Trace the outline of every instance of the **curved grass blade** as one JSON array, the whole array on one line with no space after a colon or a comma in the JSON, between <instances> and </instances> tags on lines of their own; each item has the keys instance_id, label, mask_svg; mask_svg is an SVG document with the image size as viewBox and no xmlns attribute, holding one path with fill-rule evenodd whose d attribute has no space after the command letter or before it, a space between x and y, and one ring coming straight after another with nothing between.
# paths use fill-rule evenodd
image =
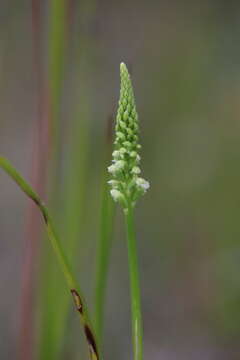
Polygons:
<instances>
[{"instance_id":1,"label":"curved grass blade","mask_svg":"<svg viewBox=\"0 0 240 360\"><path fill-rule=\"evenodd\" d=\"M0 157L0 166L17 184L21 189L28 197L32 199L39 209L42 214L46 227L48 236L64 276L67 284L73 297L75 305L79 315L80 320L82 324L86 338L89 350L91 360L101 360L100 355L95 334L89 318L86 302L85 302L81 292L73 274L60 242L57 234L54 228L52 220L50 216L47 208L41 200L37 193L30 186L10 163L6 158Z\"/></svg>"}]
</instances>

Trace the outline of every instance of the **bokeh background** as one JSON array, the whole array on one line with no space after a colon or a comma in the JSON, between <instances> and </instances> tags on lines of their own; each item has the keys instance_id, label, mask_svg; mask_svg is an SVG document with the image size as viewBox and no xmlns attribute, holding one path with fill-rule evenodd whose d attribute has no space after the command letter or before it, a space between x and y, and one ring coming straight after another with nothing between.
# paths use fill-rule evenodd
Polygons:
<instances>
[{"instance_id":1,"label":"bokeh background","mask_svg":"<svg viewBox=\"0 0 240 360\"><path fill-rule=\"evenodd\" d=\"M144 325L144 339L145 359L158 360L208 360L239 360L240 338L240 146L239 98L240 94L239 5L233 1L169 1L51 0L13 1L0 0L0 153L8 158L38 190L50 207L63 242L94 315L94 295L103 185L106 179L106 154L111 145L110 124L117 105L119 89L119 63L124 60L131 71L141 124L142 164L144 175L151 183L151 189L139 203L136 214ZM61 274L46 238L42 222L37 211L7 176L1 171L0 188L0 359L44 360L88 358L86 345ZM130 307L126 243L121 212L117 207L114 219L103 334L105 359L132 359L131 346Z\"/></svg>"}]
</instances>

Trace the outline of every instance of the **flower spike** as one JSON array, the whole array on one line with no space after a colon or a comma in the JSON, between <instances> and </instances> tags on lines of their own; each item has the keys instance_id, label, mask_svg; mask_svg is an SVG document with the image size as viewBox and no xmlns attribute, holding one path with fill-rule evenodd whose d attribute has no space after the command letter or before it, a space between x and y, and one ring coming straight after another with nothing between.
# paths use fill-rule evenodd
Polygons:
<instances>
[{"instance_id":1,"label":"flower spike","mask_svg":"<svg viewBox=\"0 0 240 360\"><path fill-rule=\"evenodd\" d=\"M111 192L110 192L114 200L120 203L126 211L128 205L134 206L138 198L146 192L149 187L149 182L138 176L141 174L140 163L139 149L142 147L139 143L139 130L138 117L136 109L132 85L129 73L125 64L121 62L120 67L120 74L121 80L119 106L117 113L115 131L115 138L112 164L108 168L109 173L112 175L112 179L108 182L112 188Z\"/></svg>"}]
</instances>

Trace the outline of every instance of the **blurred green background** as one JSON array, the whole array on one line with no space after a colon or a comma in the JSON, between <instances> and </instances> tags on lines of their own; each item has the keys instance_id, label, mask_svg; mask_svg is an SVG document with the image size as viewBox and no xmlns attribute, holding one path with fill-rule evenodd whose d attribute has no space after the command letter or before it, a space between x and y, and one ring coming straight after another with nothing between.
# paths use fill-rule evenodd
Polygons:
<instances>
[{"instance_id":1,"label":"blurred green background","mask_svg":"<svg viewBox=\"0 0 240 360\"><path fill-rule=\"evenodd\" d=\"M94 315L94 297L96 262L101 216L101 196L106 169L106 152L110 142L108 133L109 121L116 110L119 90L119 62L124 61L131 70L141 126L143 176L151 182L151 189L138 205L136 217L143 307L145 359L232 360L239 359L240 321L240 188L240 129L239 114L240 76L239 23L240 5L233 1L167 1L53 0L13 1L0 0L0 153L9 158L41 194L50 207L67 251ZM0 359L87 359L87 349L67 291L44 232L36 210L13 183L1 172L0 187ZM131 355L130 307L126 244L121 212L117 209L114 222L103 335L105 359L130 359Z\"/></svg>"}]
</instances>

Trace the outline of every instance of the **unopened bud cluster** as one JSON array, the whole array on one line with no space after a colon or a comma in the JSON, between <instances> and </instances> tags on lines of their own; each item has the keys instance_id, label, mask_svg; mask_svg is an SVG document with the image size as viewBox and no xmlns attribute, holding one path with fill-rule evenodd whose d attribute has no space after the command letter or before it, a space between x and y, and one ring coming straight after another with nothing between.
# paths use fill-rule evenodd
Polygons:
<instances>
[{"instance_id":1,"label":"unopened bud cluster","mask_svg":"<svg viewBox=\"0 0 240 360\"><path fill-rule=\"evenodd\" d=\"M115 133L116 133L116 139L115 137L112 165L108 166L108 170L112 175L112 179L108 182L111 186L111 194L114 200L122 204L125 209L127 209L129 205L134 206L137 199L146 192L149 187L149 182L140 177L141 170L140 167L140 158L139 151L141 147L138 135L139 132L138 117L136 110L133 91L130 77L126 65L121 62L120 69L121 84L119 105L117 113Z\"/></svg>"}]
</instances>

